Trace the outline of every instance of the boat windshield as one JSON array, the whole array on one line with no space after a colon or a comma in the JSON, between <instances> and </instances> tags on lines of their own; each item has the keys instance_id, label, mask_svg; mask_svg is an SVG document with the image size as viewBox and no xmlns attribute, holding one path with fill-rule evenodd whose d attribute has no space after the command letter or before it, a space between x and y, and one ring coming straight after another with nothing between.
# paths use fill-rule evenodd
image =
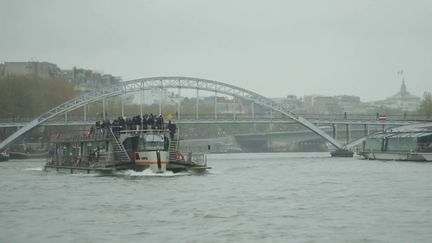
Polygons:
<instances>
[{"instance_id":1,"label":"boat windshield","mask_svg":"<svg viewBox=\"0 0 432 243\"><path fill-rule=\"evenodd\" d=\"M140 151L147 150L164 150L164 146L165 140L163 135L159 135L149 134L150 135L145 135L140 137L139 149Z\"/></svg>"}]
</instances>

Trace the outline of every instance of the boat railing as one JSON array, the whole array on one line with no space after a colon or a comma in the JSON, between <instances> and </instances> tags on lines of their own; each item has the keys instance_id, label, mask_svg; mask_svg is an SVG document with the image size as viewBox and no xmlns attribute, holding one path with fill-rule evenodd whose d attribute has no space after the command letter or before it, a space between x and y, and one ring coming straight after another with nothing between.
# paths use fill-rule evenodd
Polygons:
<instances>
[{"instance_id":1,"label":"boat railing","mask_svg":"<svg viewBox=\"0 0 432 243\"><path fill-rule=\"evenodd\" d=\"M122 134L133 134L144 133L148 133L163 134L169 132L169 130L167 129L134 129L132 130L120 130L119 133Z\"/></svg>"},{"instance_id":2,"label":"boat railing","mask_svg":"<svg viewBox=\"0 0 432 243\"><path fill-rule=\"evenodd\" d=\"M51 138L51 141L56 142L82 142L98 140L103 140L112 139L111 131L107 130L98 130L91 132L88 130L81 130L79 131L72 131L64 133L58 133L54 134Z\"/></svg>"},{"instance_id":3,"label":"boat railing","mask_svg":"<svg viewBox=\"0 0 432 243\"><path fill-rule=\"evenodd\" d=\"M104 167L109 164L112 164L113 153L109 152L104 149L97 149L85 156L80 155L81 151L78 147L69 147L71 148L63 147L58 147L53 150L53 155L49 156L48 165L66 166L75 167L87 167L91 168Z\"/></svg>"}]
</instances>

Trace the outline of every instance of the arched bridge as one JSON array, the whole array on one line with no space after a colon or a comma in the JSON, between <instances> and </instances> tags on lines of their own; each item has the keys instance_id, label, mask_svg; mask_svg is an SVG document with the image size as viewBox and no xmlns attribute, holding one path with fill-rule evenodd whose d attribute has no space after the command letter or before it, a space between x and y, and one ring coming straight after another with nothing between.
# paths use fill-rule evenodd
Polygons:
<instances>
[{"instance_id":1,"label":"arched bridge","mask_svg":"<svg viewBox=\"0 0 432 243\"><path fill-rule=\"evenodd\" d=\"M278 112L295 121L301 124L339 149L343 149L343 146L337 141L318 127L304 118L295 114L280 104L270 99L251 91L232 85L216 81L189 77L151 77L123 82L113 86L87 93L66 102L52 109L36 118L18 130L13 134L0 143L0 151L19 137L33 128L53 118L81 107L93 102L111 97L122 95L128 93L136 92L145 90L160 89L177 88L207 91L214 92L217 94L222 94L246 100L258 105L271 109L271 111Z\"/></svg>"}]
</instances>

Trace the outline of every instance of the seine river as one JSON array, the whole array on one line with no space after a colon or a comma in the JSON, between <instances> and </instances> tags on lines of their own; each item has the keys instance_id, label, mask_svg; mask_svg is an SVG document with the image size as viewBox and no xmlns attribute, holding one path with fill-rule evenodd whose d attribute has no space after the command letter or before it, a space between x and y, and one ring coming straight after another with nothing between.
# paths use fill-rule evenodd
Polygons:
<instances>
[{"instance_id":1,"label":"seine river","mask_svg":"<svg viewBox=\"0 0 432 243\"><path fill-rule=\"evenodd\" d=\"M150 173L126 171L113 176L102 176L95 174L66 174L42 171L43 160L19 160L0 163L0 242L188 242L432 242L432 163L368 161L351 158L331 158L328 153L271 153L265 154L213 154L208 156L208 162L212 169L206 175L170 174L159 176Z\"/></svg>"}]
</instances>

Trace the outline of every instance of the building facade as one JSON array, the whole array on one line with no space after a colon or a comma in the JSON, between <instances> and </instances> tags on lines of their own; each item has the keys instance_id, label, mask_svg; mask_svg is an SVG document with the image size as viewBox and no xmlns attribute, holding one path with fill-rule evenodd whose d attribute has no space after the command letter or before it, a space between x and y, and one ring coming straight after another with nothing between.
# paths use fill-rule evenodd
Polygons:
<instances>
[{"instance_id":1,"label":"building facade","mask_svg":"<svg viewBox=\"0 0 432 243\"><path fill-rule=\"evenodd\" d=\"M109 74L105 74L92 70L74 67L74 69L62 70L62 78L69 81L80 91L89 91L117 84L122 81L122 79Z\"/></svg>"},{"instance_id":2,"label":"building facade","mask_svg":"<svg viewBox=\"0 0 432 243\"><path fill-rule=\"evenodd\" d=\"M5 62L0 69L0 77L19 76L29 76L35 78L47 79L50 78L61 78L62 74L61 70L57 66L57 65L52 63L46 62L37 62L31 61L29 62Z\"/></svg>"}]
</instances>

